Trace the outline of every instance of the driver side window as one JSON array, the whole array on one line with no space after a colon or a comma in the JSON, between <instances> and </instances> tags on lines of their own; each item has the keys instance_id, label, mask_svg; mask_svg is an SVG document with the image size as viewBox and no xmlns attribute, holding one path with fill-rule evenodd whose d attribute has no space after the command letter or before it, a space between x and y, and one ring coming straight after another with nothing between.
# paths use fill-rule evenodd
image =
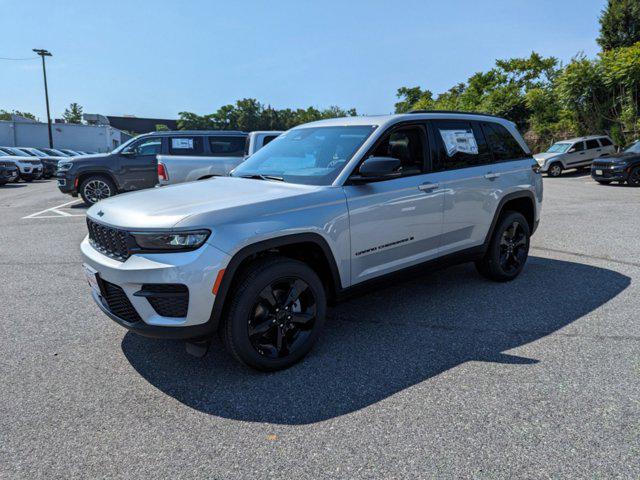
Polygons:
<instances>
[{"instance_id":1,"label":"driver side window","mask_svg":"<svg viewBox=\"0 0 640 480\"><path fill-rule=\"evenodd\" d=\"M139 156L156 155L161 153L161 138L146 138L134 143L125 150L126 153L133 153Z\"/></svg>"},{"instance_id":2,"label":"driver side window","mask_svg":"<svg viewBox=\"0 0 640 480\"><path fill-rule=\"evenodd\" d=\"M584 142L580 141L582 142L578 142L573 145L572 150L575 152L583 151L584 149Z\"/></svg>"},{"instance_id":3,"label":"driver side window","mask_svg":"<svg viewBox=\"0 0 640 480\"><path fill-rule=\"evenodd\" d=\"M391 157L401 160L402 176L406 176L415 175L423 173L424 168L425 135L422 128L418 126L408 126L397 129L384 137L381 143L376 147L371 156L378 157Z\"/></svg>"}]
</instances>

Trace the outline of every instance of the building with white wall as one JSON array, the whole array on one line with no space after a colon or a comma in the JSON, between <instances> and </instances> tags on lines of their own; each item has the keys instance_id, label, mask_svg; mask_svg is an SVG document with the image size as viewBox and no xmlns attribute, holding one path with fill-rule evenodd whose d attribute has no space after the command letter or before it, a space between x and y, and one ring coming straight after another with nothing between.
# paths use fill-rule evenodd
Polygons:
<instances>
[{"instance_id":1,"label":"building with white wall","mask_svg":"<svg viewBox=\"0 0 640 480\"><path fill-rule=\"evenodd\" d=\"M74 150L102 152L108 152L132 137L128 134L108 125L94 125L59 123L52 123L52 133L54 148L66 148ZM39 147L49 147L47 124L14 116L12 121L0 121L0 146Z\"/></svg>"}]
</instances>

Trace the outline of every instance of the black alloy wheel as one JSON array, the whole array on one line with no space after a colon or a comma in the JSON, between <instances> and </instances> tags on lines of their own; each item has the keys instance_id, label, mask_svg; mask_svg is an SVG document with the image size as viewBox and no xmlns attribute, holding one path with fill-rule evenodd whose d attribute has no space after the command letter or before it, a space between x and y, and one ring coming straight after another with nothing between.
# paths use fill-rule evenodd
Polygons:
<instances>
[{"instance_id":1,"label":"black alloy wheel","mask_svg":"<svg viewBox=\"0 0 640 480\"><path fill-rule=\"evenodd\" d=\"M528 222L521 213L513 211L503 213L493 232L486 251L483 257L475 263L477 269L480 274L493 281L504 282L515 279L523 269L528 257L530 242L530 227Z\"/></svg>"},{"instance_id":2,"label":"black alloy wheel","mask_svg":"<svg viewBox=\"0 0 640 480\"><path fill-rule=\"evenodd\" d=\"M522 266L526 260L528 242L524 229L519 220L514 220L502 234L500 242L500 254L499 258L500 266L505 273L511 275L517 272Z\"/></svg>"},{"instance_id":3,"label":"black alloy wheel","mask_svg":"<svg viewBox=\"0 0 640 480\"><path fill-rule=\"evenodd\" d=\"M233 281L233 286L226 294L229 305L221 321L220 334L227 349L238 361L258 370L273 371L288 368L303 358L311 349L319 337L324 323L327 303L325 287L316 272L304 262L280 256L272 256L257 259L243 269Z\"/></svg>"},{"instance_id":4,"label":"black alloy wheel","mask_svg":"<svg viewBox=\"0 0 640 480\"><path fill-rule=\"evenodd\" d=\"M282 358L295 353L310 335L316 320L316 300L307 283L299 278L289 277L272 282L260 292L249 319L249 338L253 347L259 354L268 358Z\"/></svg>"},{"instance_id":5,"label":"black alloy wheel","mask_svg":"<svg viewBox=\"0 0 640 480\"><path fill-rule=\"evenodd\" d=\"M633 168L629 174L627 181L630 186L636 187L640 187L640 166L636 166L638 167Z\"/></svg>"}]
</instances>

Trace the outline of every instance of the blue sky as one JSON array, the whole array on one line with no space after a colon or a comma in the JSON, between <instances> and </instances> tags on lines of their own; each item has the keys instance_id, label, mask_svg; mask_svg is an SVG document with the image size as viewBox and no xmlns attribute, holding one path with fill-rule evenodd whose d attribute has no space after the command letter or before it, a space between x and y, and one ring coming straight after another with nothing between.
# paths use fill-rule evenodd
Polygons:
<instances>
[{"instance_id":1,"label":"blue sky","mask_svg":"<svg viewBox=\"0 0 640 480\"><path fill-rule=\"evenodd\" d=\"M597 54L598 17L605 0L522 0L448 1L414 0L392 1L365 0L181 1L28 1L0 0L0 16L3 20L0 57L29 57L33 48L46 48L55 55L47 63L52 115L58 118L70 102L79 102L87 113L175 118L180 110L206 114L239 98L252 97L279 108L338 105L365 114L391 113L397 87L419 85L438 94L477 71L489 69L496 59L528 55L532 50L567 61L580 51L591 57ZM0 109L28 110L45 119L41 69L39 61L0 61Z\"/></svg>"}]
</instances>

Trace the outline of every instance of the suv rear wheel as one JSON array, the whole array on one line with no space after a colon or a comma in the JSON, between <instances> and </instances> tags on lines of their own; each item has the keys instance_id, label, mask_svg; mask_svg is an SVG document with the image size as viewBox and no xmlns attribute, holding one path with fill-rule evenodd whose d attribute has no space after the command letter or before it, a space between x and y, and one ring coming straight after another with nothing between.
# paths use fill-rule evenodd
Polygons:
<instances>
[{"instance_id":1,"label":"suv rear wheel","mask_svg":"<svg viewBox=\"0 0 640 480\"><path fill-rule=\"evenodd\" d=\"M258 370L273 371L289 367L303 358L311 349L317 340L324 324L326 311L326 295L324 287L318 275L306 264L296 260L282 257L273 257L255 261L242 273L237 285L229 295L231 304L225 315L221 333L227 350L239 361Z\"/></svg>"},{"instance_id":2,"label":"suv rear wheel","mask_svg":"<svg viewBox=\"0 0 640 480\"><path fill-rule=\"evenodd\" d=\"M80 194L82 198L87 205L93 205L99 201L110 197L116 194L116 188L113 182L109 178L102 175L92 175L83 180L80 186Z\"/></svg>"},{"instance_id":3,"label":"suv rear wheel","mask_svg":"<svg viewBox=\"0 0 640 480\"><path fill-rule=\"evenodd\" d=\"M491 280L502 282L513 280L520 274L527 260L530 243L530 231L528 223L524 216L518 212L508 211L500 219L494 231L487 250L483 258L476 262L476 267L480 274Z\"/></svg>"}]
</instances>

